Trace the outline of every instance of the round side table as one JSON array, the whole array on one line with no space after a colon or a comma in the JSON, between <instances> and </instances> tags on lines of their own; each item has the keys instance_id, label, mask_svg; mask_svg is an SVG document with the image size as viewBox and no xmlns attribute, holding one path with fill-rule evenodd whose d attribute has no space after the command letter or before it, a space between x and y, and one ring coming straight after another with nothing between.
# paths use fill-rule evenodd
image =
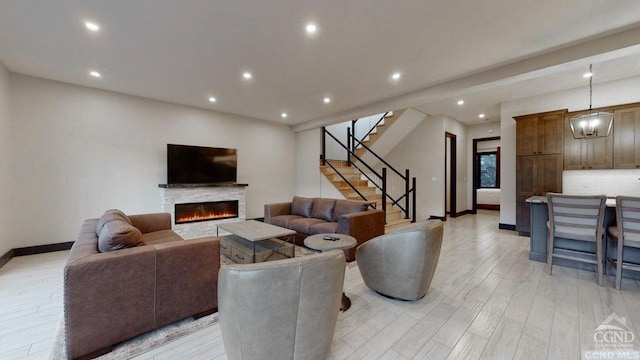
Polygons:
<instances>
[{"instance_id":1,"label":"round side table","mask_svg":"<svg viewBox=\"0 0 640 360\"><path fill-rule=\"evenodd\" d=\"M346 251L356 246L358 241L353 237L348 235L331 233L319 234L308 236L304 241L304 245L309 248L323 252L334 250L341 250ZM341 306L340 310L345 311L351 307L351 300L347 297L343 290L342 297ZM338 238L338 240L325 240L324 237L331 237Z\"/></svg>"}]
</instances>

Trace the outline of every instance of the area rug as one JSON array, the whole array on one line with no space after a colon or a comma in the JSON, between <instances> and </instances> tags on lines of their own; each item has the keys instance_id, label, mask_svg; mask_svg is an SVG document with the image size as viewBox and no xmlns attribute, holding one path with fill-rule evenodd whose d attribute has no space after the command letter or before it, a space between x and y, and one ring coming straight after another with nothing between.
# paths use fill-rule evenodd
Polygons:
<instances>
[{"instance_id":1,"label":"area rug","mask_svg":"<svg viewBox=\"0 0 640 360\"><path fill-rule=\"evenodd\" d=\"M122 360L134 357L193 333L218 323L218 314L215 313L195 320L191 317L144 334L134 338L115 345L111 352L97 358L103 360ZM49 360L67 360L64 339L64 317L62 317L55 336L49 355Z\"/></svg>"},{"instance_id":2,"label":"area rug","mask_svg":"<svg viewBox=\"0 0 640 360\"><path fill-rule=\"evenodd\" d=\"M218 323L218 314L215 313L196 320L189 318L180 321L155 330L115 345L112 352L96 358L102 360L121 360L128 359L142 354L208 327ZM67 360L64 339L64 317L62 317L58 326L52 346L49 353L49 360ZM316 252L300 246L296 246L295 251L295 257L306 256ZM221 266L225 266L234 262L221 254Z\"/></svg>"}]
</instances>

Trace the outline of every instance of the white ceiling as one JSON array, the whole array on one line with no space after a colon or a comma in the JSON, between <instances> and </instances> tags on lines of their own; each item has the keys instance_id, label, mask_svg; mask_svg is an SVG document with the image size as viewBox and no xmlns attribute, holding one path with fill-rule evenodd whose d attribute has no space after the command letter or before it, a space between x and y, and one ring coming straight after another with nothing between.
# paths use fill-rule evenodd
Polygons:
<instances>
[{"instance_id":1,"label":"white ceiling","mask_svg":"<svg viewBox=\"0 0 640 360\"><path fill-rule=\"evenodd\" d=\"M466 1L358 0L340 1L274 0L270 1L142 0L81 1L71 0L1 0L0 5L0 60L14 72L299 126L342 117L384 101L392 107L395 99L508 65L620 31L640 28L640 0L500 0ZM481 107L490 118L495 116L495 103L514 96L525 96L533 84L551 91L548 81L541 77L527 80L526 86L511 85L473 96L469 90L456 90L466 96L468 113L447 104L444 99L429 101L413 96L413 105L428 113L446 113L465 122L472 121ZM579 68L553 73L566 79L565 88L579 86L570 71L584 72L584 64ZM98 34L89 33L82 23L86 20L96 21L102 28ZM303 27L311 20L320 28L316 36L308 37ZM91 78L87 73L94 69L102 72L102 79ZM242 79L242 71L252 71L253 79L247 82ZM396 70L403 74L396 83L389 78ZM217 104L207 102L209 95L217 98ZM330 104L322 103L325 96L333 98ZM290 115L286 120L279 116L284 110Z\"/></svg>"}]
</instances>

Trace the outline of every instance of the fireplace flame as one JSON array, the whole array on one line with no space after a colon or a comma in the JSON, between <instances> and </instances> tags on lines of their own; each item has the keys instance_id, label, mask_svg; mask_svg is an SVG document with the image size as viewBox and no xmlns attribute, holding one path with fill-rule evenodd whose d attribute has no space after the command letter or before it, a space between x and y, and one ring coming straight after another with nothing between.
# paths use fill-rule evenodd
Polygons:
<instances>
[{"instance_id":1,"label":"fireplace flame","mask_svg":"<svg viewBox=\"0 0 640 360\"><path fill-rule=\"evenodd\" d=\"M181 216L176 219L176 223L189 222L207 220L212 220L224 218L235 217L239 216L235 213L231 212L212 212L205 214L195 214L188 216Z\"/></svg>"}]
</instances>

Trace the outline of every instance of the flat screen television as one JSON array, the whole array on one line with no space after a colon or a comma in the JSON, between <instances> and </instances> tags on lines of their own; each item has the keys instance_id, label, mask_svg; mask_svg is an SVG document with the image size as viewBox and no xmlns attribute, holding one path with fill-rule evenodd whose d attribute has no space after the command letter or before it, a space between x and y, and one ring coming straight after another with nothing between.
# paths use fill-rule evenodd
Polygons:
<instances>
[{"instance_id":1,"label":"flat screen television","mask_svg":"<svg viewBox=\"0 0 640 360\"><path fill-rule=\"evenodd\" d=\"M198 184L221 183L235 183L237 180L237 153L236 149L206 147L182 145L167 144L167 180L168 184Z\"/></svg>"}]
</instances>

